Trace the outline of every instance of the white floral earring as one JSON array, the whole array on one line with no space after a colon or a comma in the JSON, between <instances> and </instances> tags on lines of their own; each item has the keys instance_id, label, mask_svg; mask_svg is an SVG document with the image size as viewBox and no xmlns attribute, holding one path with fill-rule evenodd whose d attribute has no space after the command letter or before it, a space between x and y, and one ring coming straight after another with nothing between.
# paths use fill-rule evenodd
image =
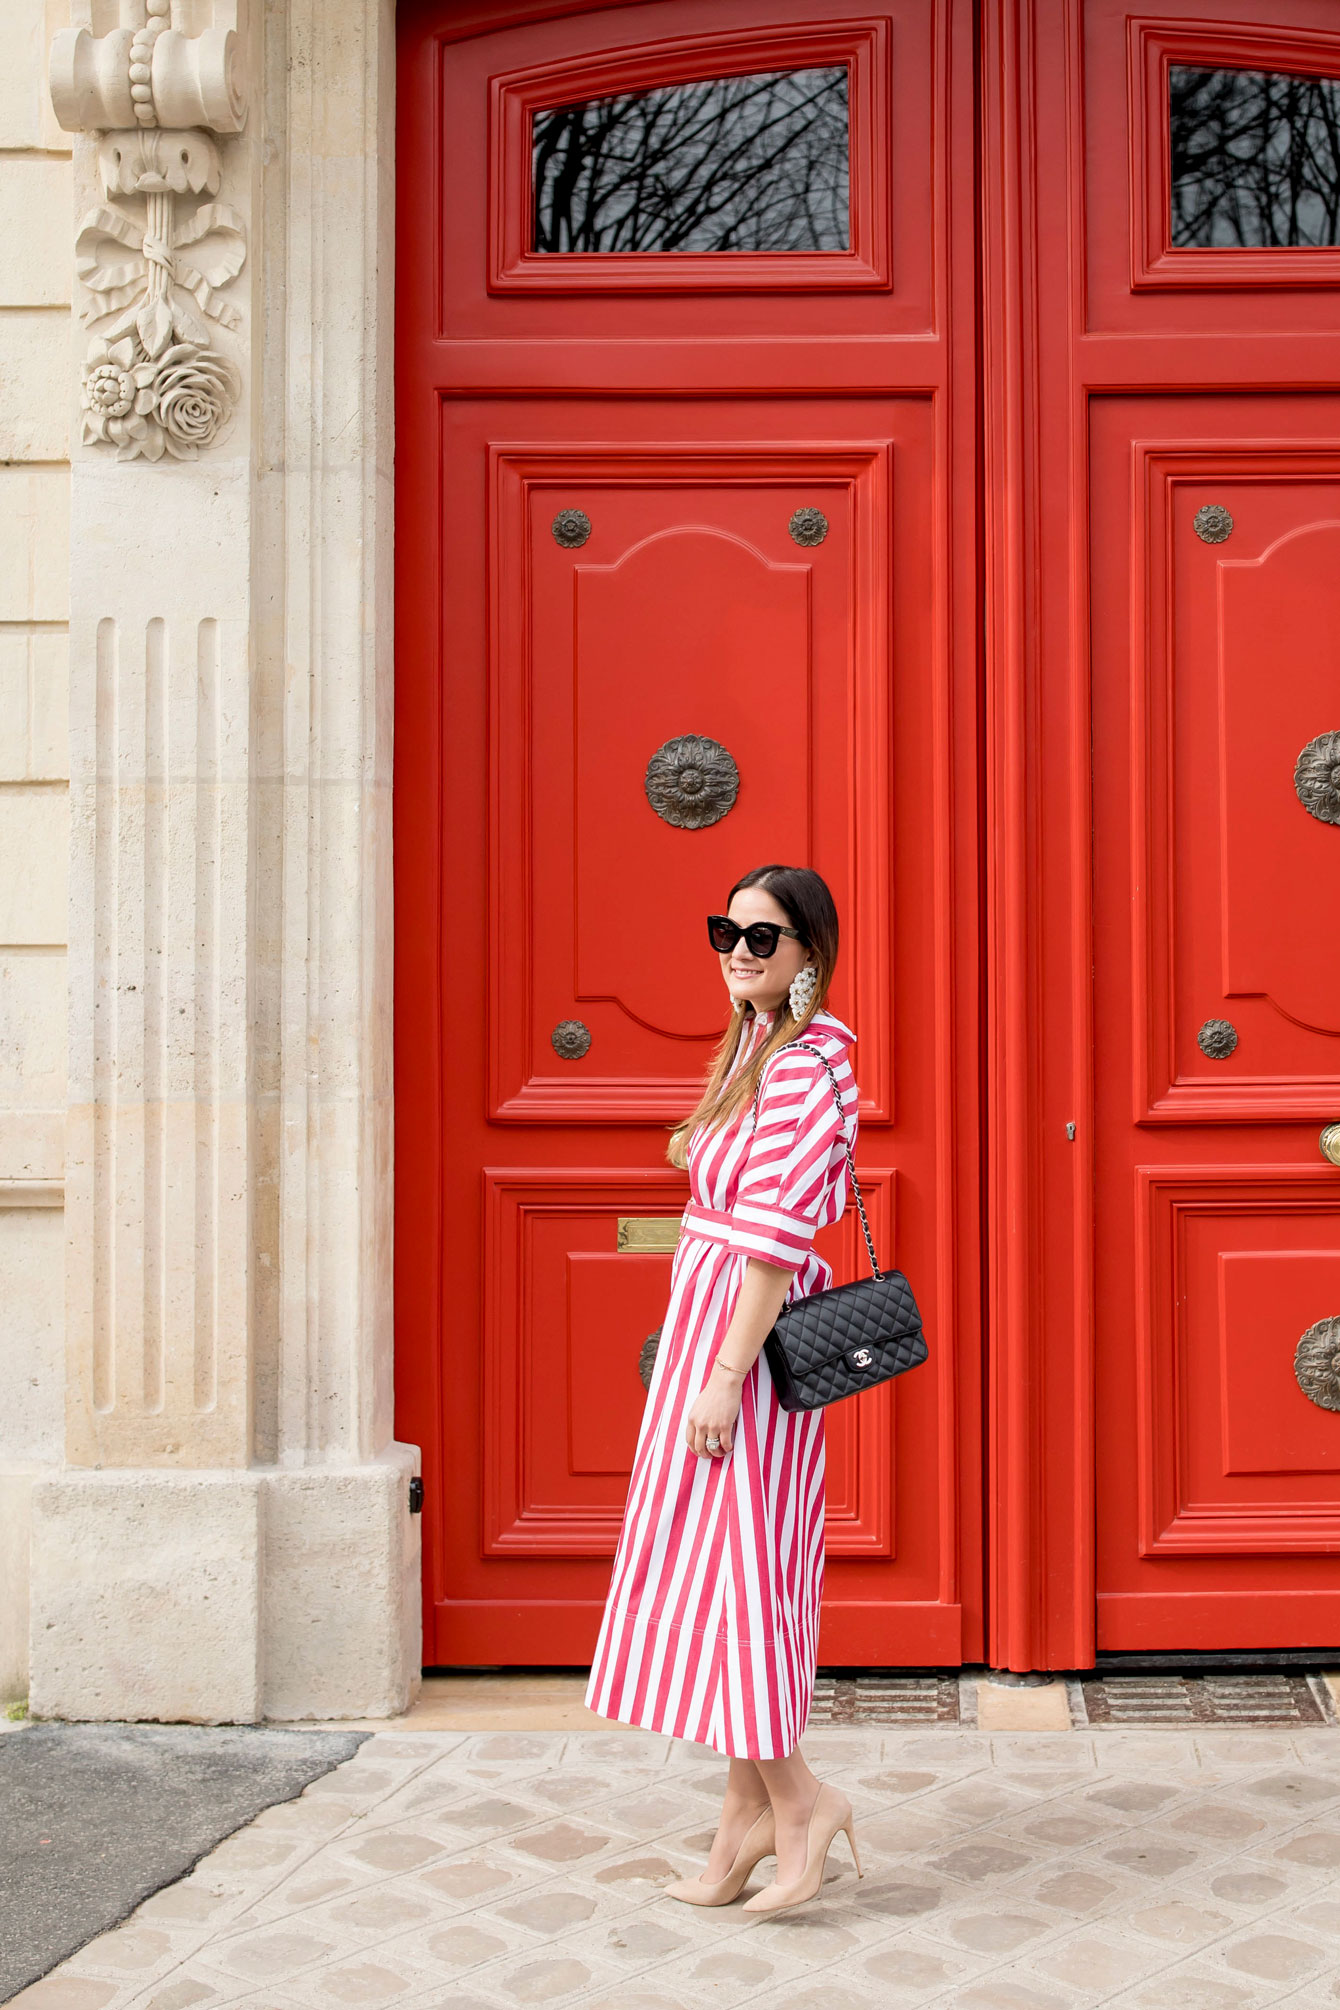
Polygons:
<instances>
[{"instance_id":1,"label":"white floral earring","mask_svg":"<svg viewBox=\"0 0 1340 2010\"><path fill-rule=\"evenodd\" d=\"M813 965L805 965L791 982L789 993L789 1004L792 1017L798 1021L806 1014L816 990L818 981L817 971Z\"/></svg>"}]
</instances>

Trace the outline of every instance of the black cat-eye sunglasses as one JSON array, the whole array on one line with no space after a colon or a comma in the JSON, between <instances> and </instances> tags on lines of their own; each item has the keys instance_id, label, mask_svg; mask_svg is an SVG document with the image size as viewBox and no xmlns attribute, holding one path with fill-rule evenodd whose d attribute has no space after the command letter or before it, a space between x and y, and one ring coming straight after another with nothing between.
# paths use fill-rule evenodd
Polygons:
<instances>
[{"instance_id":1,"label":"black cat-eye sunglasses","mask_svg":"<svg viewBox=\"0 0 1340 2010\"><path fill-rule=\"evenodd\" d=\"M785 936L804 942L804 936L795 928L778 924L760 922L743 927L733 922L728 916L710 914L707 918L709 941L718 953L727 954L733 951L742 936L751 954L761 959L768 959L775 953L780 937Z\"/></svg>"}]
</instances>

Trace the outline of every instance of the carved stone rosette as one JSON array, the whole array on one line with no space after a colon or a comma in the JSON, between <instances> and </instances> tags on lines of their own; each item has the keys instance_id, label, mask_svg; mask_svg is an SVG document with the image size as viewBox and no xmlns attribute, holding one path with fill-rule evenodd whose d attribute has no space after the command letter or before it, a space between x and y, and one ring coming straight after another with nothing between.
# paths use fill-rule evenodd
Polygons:
<instances>
[{"instance_id":1,"label":"carved stone rosette","mask_svg":"<svg viewBox=\"0 0 1340 2010\"><path fill-rule=\"evenodd\" d=\"M106 130L97 154L106 203L82 218L76 240L76 270L86 292L81 316L94 332L84 363L81 401L84 444L107 446L122 460L191 460L223 436L242 393L237 364L217 348L209 323L236 333L242 317L223 292L246 261L246 227L235 209L213 200L222 180L218 146L204 126L225 134L239 131L246 113L237 76L236 34L230 26L215 26L192 38L169 26L170 0L147 0L144 20L97 37L84 28L57 36L51 58L51 93L59 121L69 130Z\"/></svg>"}]
</instances>

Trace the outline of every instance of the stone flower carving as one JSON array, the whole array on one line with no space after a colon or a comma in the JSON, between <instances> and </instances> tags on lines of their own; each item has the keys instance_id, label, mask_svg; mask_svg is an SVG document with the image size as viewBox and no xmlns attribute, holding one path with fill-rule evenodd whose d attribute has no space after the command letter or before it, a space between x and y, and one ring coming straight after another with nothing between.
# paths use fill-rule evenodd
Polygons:
<instances>
[{"instance_id":1,"label":"stone flower carving","mask_svg":"<svg viewBox=\"0 0 1340 2010\"><path fill-rule=\"evenodd\" d=\"M142 355L137 363L135 343L128 337L110 345L101 339L93 341L86 360L81 401L84 414L83 433L84 443L103 442L117 446L120 458L133 458L145 451L144 442L148 439L153 401L152 383L156 366Z\"/></svg>"},{"instance_id":2,"label":"stone flower carving","mask_svg":"<svg viewBox=\"0 0 1340 2010\"><path fill-rule=\"evenodd\" d=\"M189 342L175 343L157 358L149 356L137 338L127 333L111 343L100 337L92 343L85 367L82 398L84 442L114 445L120 459L160 460L166 453L178 459L195 459L201 447L212 444L229 420L241 387L234 367L206 345Z\"/></svg>"},{"instance_id":3,"label":"stone flower carving","mask_svg":"<svg viewBox=\"0 0 1340 2010\"><path fill-rule=\"evenodd\" d=\"M228 420L241 389L234 367L211 349L181 343L168 350L159 363L154 380L155 415L161 427L167 451L181 459L195 458L201 448L213 444Z\"/></svg>"},{"instance_id":4,"label":"stone flower carving","mask_svg":"<svg viewBox=\"0 0 1340 2010\"><path fill-rule=\"evenodd\" d=\"M203 132L153 130L108 133L98 151L106 193L139 199L135 215L118 206L102 206L85 217L76 242L76 268L89 296L84 320L103 324L86 357L83 385L83 442L113 447L121 459L191 460L220 437L241 394L236 367L214 349L205 317L231 330L241 329L241 311L220 292L243 267L247 247L241 218L229 206L210 200L190 209L191 199L217 192L221 171L215 142Z\"/></svg>"}]
</instances>

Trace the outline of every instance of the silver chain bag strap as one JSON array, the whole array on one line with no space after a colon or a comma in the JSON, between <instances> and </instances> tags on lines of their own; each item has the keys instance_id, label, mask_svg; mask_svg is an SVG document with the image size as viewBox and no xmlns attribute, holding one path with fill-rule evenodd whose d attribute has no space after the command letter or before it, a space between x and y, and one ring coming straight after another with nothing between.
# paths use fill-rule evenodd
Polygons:
<instances>
[{"instance_id":1,"label":"silver chain bag strap","mask_svg":"<svg viewBox=\"0 0 1340 2010\"><path fill-rule=\"evenodd\" d=\"M832 1066L819 1050L794 1041L782 1050L813 1054L825 1069L837 1106L841 1138L871 1267L872 1277L810 1294L783 1308L763 1347L781 1407L789 1411L812 1410L872 1387L926 1361L928 1351L911 1286L899 1270L880 1270L857 1175L839 1087ZM762 1079L754 1097L753 1120L756 1130Z\"/></svg>"}]
</instances>

